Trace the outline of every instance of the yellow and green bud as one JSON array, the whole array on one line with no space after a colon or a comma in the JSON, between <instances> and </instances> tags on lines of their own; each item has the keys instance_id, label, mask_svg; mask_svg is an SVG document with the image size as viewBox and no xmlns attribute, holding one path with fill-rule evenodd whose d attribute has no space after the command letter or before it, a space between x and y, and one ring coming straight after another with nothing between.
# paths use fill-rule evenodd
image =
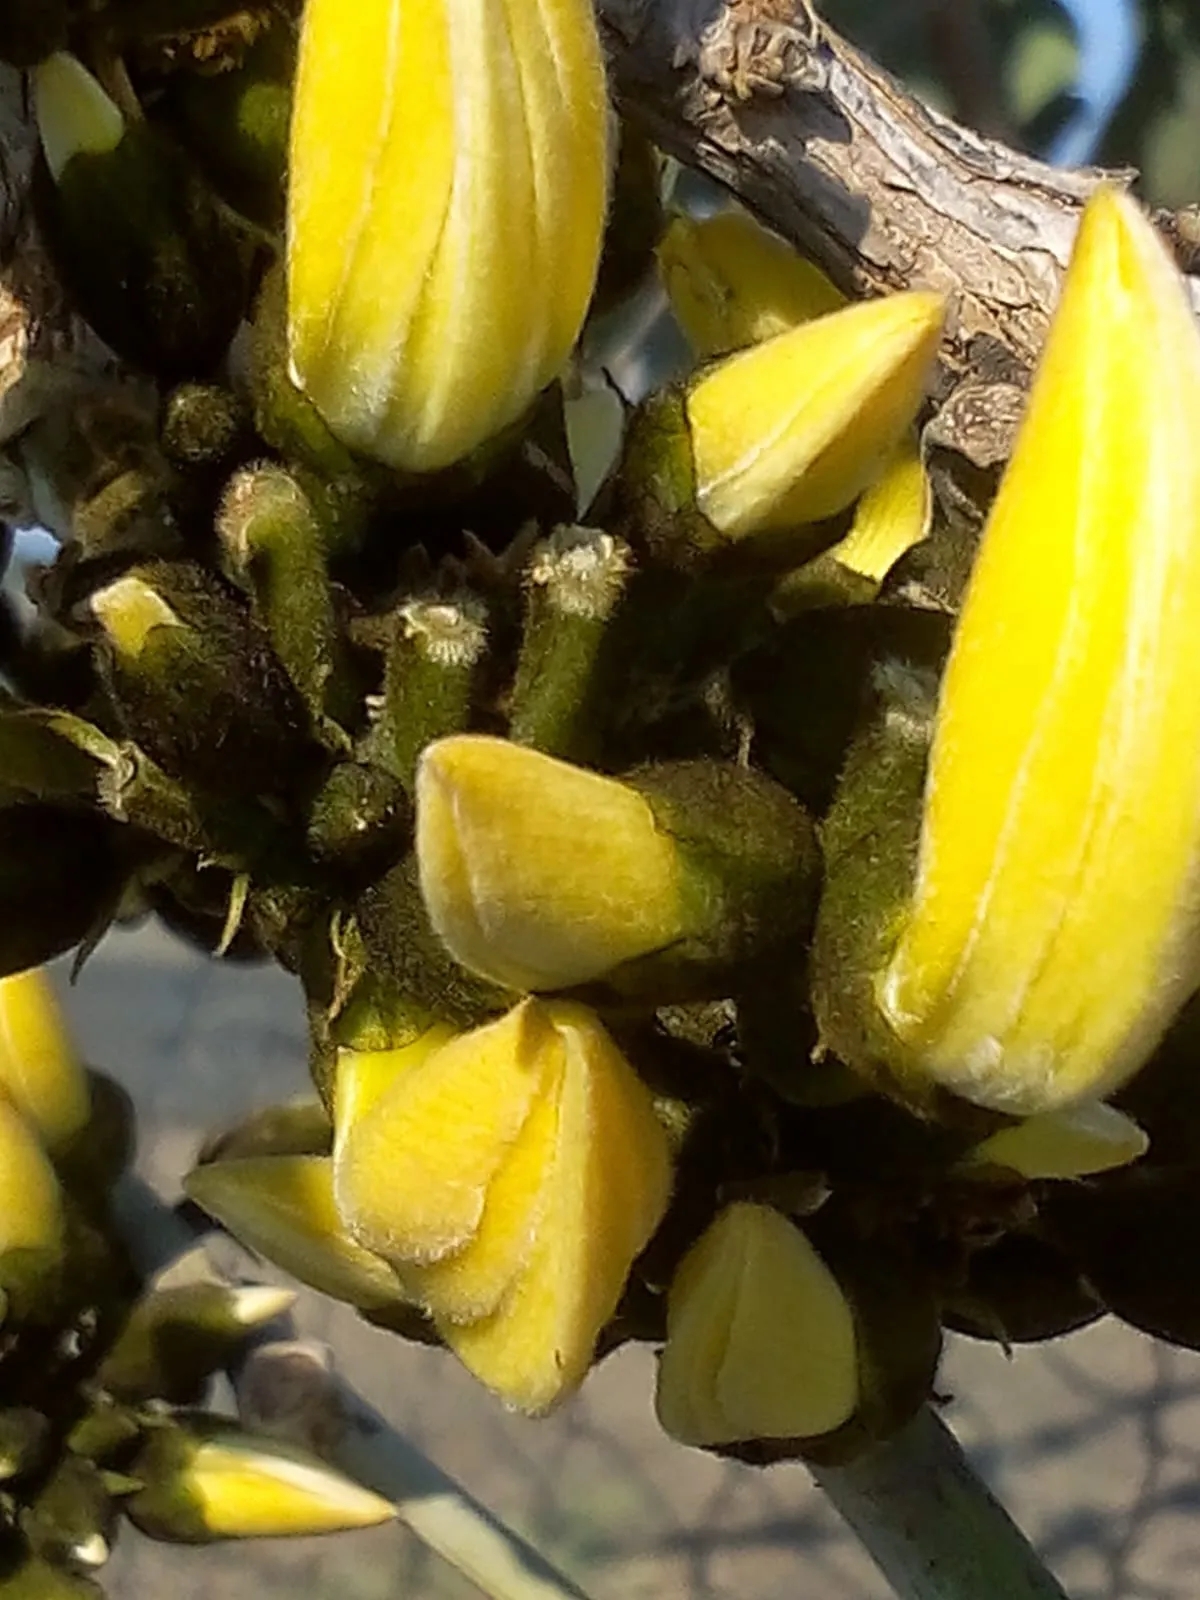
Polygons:
<instances>
[{"instance_id":1,"label":"yellow and green bud","mask_svg":"<svg viewBox=\"0 0 1200 1600\"><path fill-rule=\"evenodd\" d=\"M72 1042L48 974L37 968L0 979L0 1086L52 1153L63 1149L87 1125L91 1104L89 1082Z\"/></svg>"},{"instance_id":2,"label":"yellow and green bud","mask_svg":"<svg viewBox=\"0 0 1200 1600\"><path fill-rule=\"evenodd\" d=\"M840 513L876 479L914 421L923 400L942 330L946 302L939 294L915 291L856 304L791 329L722 361L695 382L685 401L695 463L697 504L709 521L728 542L784 532Z\"/></svg>"},{"instance_id":3,"label":"yellow and green bud","mask_svg":"<svg viewBox=\"0 0 1200 1600\"><path fill-rule=\"evenodd\" d=\"M361 1309L382 1309L397 1306L407 1299L396 1276L387 1263L349 1236L334 1201L334 1166L329 1156L275 1155L217 1161L194 1169L185 1180L185 1193L241 1241L308 1286Z\"/></svg>"},{"instance_id":4,"label":"yellow and green bud","mask_svg":"<svg viewBox=\"0 0 1200 1600\"><path fill-rule=\"evenodd\" d=\"M62 1264L65 1240L63 1197L57 1176L37 1133L8 1098L0 1095L0 1284L7 1294L10 1310L19 1316L35 1301L40 1287Z\"/></svg>"},{"instance_id":5,"label":"yellow and green bud","mask_svg":"<svg viewBox=\"0 0 1200 1600\"><path fill-rule=\"evenodd\" d=\"M1104 189L1087 206L1019 438L985 530L940 693L912 900L897 917L891 954L876 983L876 999L890 1035L889 1068L902 1082L937 1083L978 1104L1025 1116L1105 1095L1136 1072L1200 977L1195 884L1200 847L1200 711L1191 664L1200 616L1200 464L1192 440L1200 419L1200 333L1182 280L1156 232L1132 200Z\"/></svg>"},{"instance_id":6,"label":"yellow and green bud","mask_svg":"<svg viewBox=\"0 0 1200 1600\"><path fill-rule=\"evenodd\" d=\"M767 340L803 323L841 309L847 300L821 271L776 234L766 229L745 211L731 208L704 219L676 216L657 248L659 273L676 319L698 356L704 358L721 355Z\"/></svg>"},{"instance_id":7,"label":"yellow and green bud","mask_svg":"<svg viewBox=\"0 0 1200 1600\"><path fill-rule=\"evenodd\" d=\"M808 1438L832 1432L850 1419L859 1404L859 1369L854 1314L835 1276L800 1230L773 1208L741 1201L724 1209L683 1259L669 1289L666 1342L659 1366L656 1407L663 1429L686 1445L715 1446L756 1439Z\"/></svg>"},{"instance_id":8,"label":"yellow and green bud","mask_svg":"<svg viewBox=\"0 0 1200 1600\"><path fill-rule=\"evenodd\" d=\"M417 852L422 892L434 928L458 963L494 982L519 990L555 990L598 980L636 989L651 981L664 992L695 993L717 984L755 954L804 933L817 863L811 823L791 795L747 769L700 761L644 768L619 781L495 738L467 735L440 741L425 750L417 782Z\"/></svg>"},{"instance_id":9,"label":"yellow and green bud","mask_svg":"<svg viewBox=\"0 0 1200 1600\"><path fill-rule=\"evenodd\" d=\"M375 1099L368 1099L338 1145L336 1189L339 1210L358 1241L393 1263L404 1284L432 1316L439 1333L471 1371L512 1406L532 1414L545 1413L578 1387L590 1366L599 1334L617 1305L631 1266L662 1218L672 1181L668 1141L647 1090L594 1015L580 1005L528 1000L499 1020L457 1037L400 1074Z\"/></svg>"},{"instance_id":10,"label":"yellow and green bud","mask_svg":"<svg viewBox=\"0 0 1200 1600\"><path fill-rule=\"evenodd\" d=\"M356 450L405 472L428 472L449 466L516 421L564 365L580 330L595 281L606 209L608 111L600 46L591 0L435 3L398 8L381 0L366 0L349 13L340 0L310 0L303 21L291 140L288 247L289 346L294 375L336 436Z\"/></svg>"},{"instance_id":11,"label":"yellow and green bud","mask_svg":"<svg viewBox=\"0 0 1200 1600\"><path fill-rule=\"evenodd\" d=\"M902 555L928 535L932 516L932 490L921 456L915 431L910 431L892 453L877 479L865 490L856 507L850 532L828 553L852 572L879 584Z\"/></svg>"},{"instance_id":12,"label":"yellow and green bud","mask_svg":"<svg viewBox=\"0 0 1200 1600\"><path fill-rule=\"evenodd\" d=\"M149 1537L179 1543L207 1543L224 1539L312 1535L377 1525L396 1516L394 1505L325 1464L316 1456L288 1444L247 1434L222 1419L193 1416L157 1427L132 1469L146 1486L126 1503L130 1520Z\"/></svg>"},{"instance_id":13,"label":"yellow and green bud","mask_svg":"<svg viewBox=\"0 0 1200 1600\"><path fill-rule=\"evenodd\" d=\"M1039 1113L996 1132L970 1150L960 1165L966 1170L976 1167L1003 1167L1029 1179L1072 1179L1125 1166L1138 1160L1150 1147L1146 1134L1129 1116L1099 1100Z\"/></svg>"}]
</instances>

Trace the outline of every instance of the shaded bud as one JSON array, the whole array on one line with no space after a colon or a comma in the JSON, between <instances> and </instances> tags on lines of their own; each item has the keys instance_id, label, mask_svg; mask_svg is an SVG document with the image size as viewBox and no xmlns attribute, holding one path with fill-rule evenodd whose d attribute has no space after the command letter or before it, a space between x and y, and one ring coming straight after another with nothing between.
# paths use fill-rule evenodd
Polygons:
<instances>
[{"instance_id":1,"label":"shaded bud","mask_svg":"<svg viewBox=\"0 0 1200 1600\"><path fill-rule=\"evenodd\" d=\"M0 1483L21 1478L38 1469L45 1459L51 1442L51 1426L49 1420L42 1412L27 1406L11 1406L0 1409Z\"/></svg>"},{"instance_id":2,"label":"shaded bud","mask_svg":"<svg viewBox=\"0 0 1200 1600\"><path fill-rule=\"evenodd\" d=\"M102 664L110 694L141 748L171 777L194 781L221 793L275 793L311 756L308 716L298 694L275 656L266 634L227 586L195 563L157 562L134 568L92 594L87 607L103 633Z\"/></svg>"},{"instance_id":3,"label":"shaded bud","mask_svg":"<svg viewBox=\"0 0 1200 1600\"><path fill-rule=\"evenodd\" d=\"M785 534L797 526L823 520L845 509L876 477L912 423L922 401L942 331L946 303L939 294L912 292L856 304L791 330L719 363L694 383L685 401L695 460L697 503L726 541Z\"/></svg>"},{"instance_id":4,"label":"shaded bud","mask_svg":"<svg viewBox=\"0 0 1200 1600\"><path fill-rule=\"evenodd\" d=\"M234 1287L215 1281L163 1285L149 1290L132 1309L128 1321L97 1369L95 1382L116 1400L128 1402L158 1399L190 1404L199 1398L209 1377L232 1358L253 1333L288 1310L296 1299L292 1291L272 1286Z\"/></svg>"},{"instance_id":5,"label":"shaded bud","mask_svg":"<svg viewBox=\"0 0 1200 1600\"><path fill-rule=\"evenodd\" d=\"M90 1460L66 1455L32 1503L20 1515L21 1528L33 1552L47 1561L83 1572L101 1568L109 1558L118 1511L103 1474Z\"/></svg>"},{"instance_id":6,"label":"shaded bud","mask_svg":"<svg viewBox=\"0 0 1200 1600\"><path fill-rule=\"evenodd\" d=\"M668 1142L647 1090L591 1012L578 1005L528 1000L500 1020L453 1039L395 1078L348 1127L336 1160L337 1205L358 1239L390 1260L413 1295L430 1311L440 1335L474 1374L514 1407L536 1415L551 1409L579 1385L591 1364L598 1336L616 1307L632 1262L658 1226L672 1182Z\"/></svg>"},{"instance_id":7,"label":"shaded bud","mask_svg":"<svg viewBox=\"0 0 1200 1600\"><path fill-rule=\"evenodd\" d=\"M554 0L537 8L508 0L498 10L473 0L461 15L442 0L401 14L379 0L357 6L352 32L339 0L316 0L305 9L291 142L288 248L290 354L297 380L339 438L365 454L405 471L426 472L450 465L517 420L564 364L583 323L599 260L607 186L607 110L601 51L589 0ZM529 132L516 148L509 136L515 120Z\"/></svg>"},{"instance_id":8,"label":"shaded bud","mask_svg":"<svg viewBox=\"0 0 1200 1600\"><path fill-rule=\"evenodd\" d=\"M943 681L926 789L915 882L877 980L875 999L890 1034L882 1057L897 1078L942 1085L981 1105L1025 1116L1106 1094L1137 1071L1198 979L1195 874L1200 842L1200 769L1192 759L1200 729L1191 665L1200 604L1200 465L1191 441L1200 420L1200 335L1184 285L1160 238L1131 198L1101 189L1086 208L1016 447L988 519Z\"/></svg>"},{"instance_id":9,"label":"shaded bud","mask_svg":"<svg viewBox=\"0 0 1200 1600\"><path fill-rule=\"evenodd\" d=\"M0 979L0 1086L52 1153L62 1149L83 1129L89 1118L91 1097L88 1079L72 1043L49 976L39 968Z\"/></svg>"},{"instance_id":10,"label":"shaded bud","mask_svg":"<svg viewBox=\"0 0 1200 1600\"><path fill-rule=\"evenodd\" d=\"M604 531L564 525L534 549L525 573L526 607L521 649L509 713L509 735L515 741L570 760L587 760L601 734L602 699L616 665L603 645L631 575L632 559L628 545Z\"/></svg>"},{"instance_id":11,"label":"shaded bud","mask_svg":"<svg viewBox=\"0 0 1200 1600\"><path fill-rule=\"evenodd\" d=\"M470 723L478 677L488 646L488 618L483 602L466 592L451 599L411 598L398 606L390 619L383 689L368 742L369 755L411 787L420 753L430 742L461 730Z\"/></svg>"},{"instance_id":12,"label":"shaded bud","mask_svg":"<svg viewBox=\"0 0 1200 1600\"><path fill-rule=\"evenodd\" d=\"M417 851L423 895L433 926L455 958L468 969L515 989L560 989L603 978L621 987L702 990L763 950L803 932L811 911L817 856L810 822L786 792L746 769L700 762L641 769L621 782L494 738L463 736L431 745L422 758L418 781Z\"/></svg>"},{"instance_id":13,"label":"shaded bud","mask_svg":"<svg viewBox=\"0 0 1200 1600\"><path fill-rule=\"evenodd\" d=\"M395 1516L392 1504L331 1468L314 1455L289 1445L246 1434L222 1419L194 1416L156 1428L133 1468L146 1486L126 1503L130 1520L148 1537L180 1543L207 1543L222 1539L310 1535L376 1525Z\"/></svg>"},{"instance_id":14,"label":"shaded bud","mask_svg":"<svg viewBox=\"0 0 1200 1600\"><path fill-rule=\"evenodd\" d=\"M1129 1116L1098 1100L1038 1114L1002 1129L971 1149L961 1164L966 1169L979 1166L1003 1167L1030 1179L1071 1179L1135 1163L1150 1148L1147 1136Z\"/></svg>"},{"instance_id":15,"label":"shaded bud","mask_svg":"<svg viewBox=\"0 0 1200 1600\"><path fill-rule=\"evenodd\" d=\"M655 1408L665 1430L685 1444L711 1446L764 1438L805 1438L833 1432L852 1417L859 1403L858 1353L853 1313L837 1279L801 1231L771 1207L739 1202L723 1211L683 1259L672 1282L668 1300L667 1337L660 1364Z\"/></svg>"},{"instance_id":16,"label":"shaded bud","mask_svg":"<svg viewBox=\"0 0 1200 1600\"><path fill-rule=\"evenodd\" d=\"M184 1182L185 1193L244 1244L256 1250L292 1276L320 1292L363 1309L385 1308L407 1301L389 1265L349 1236L334 1203L332 1162L329 1157L277 1155L222 1160L193 1169Z\"/></svg>"},{"instance_id":17,"label":"shaded bud","mask_svg":"<svg viewBox=\"0 0 1200 1600\"><path fill-rule=\"evenodd\" d=\"M276 654L314 717L352 730L358 713L360 699L336 614L327 569L327 544L319 512L296 475L278 463L264 462L240 470L228 483L217 514L217 531L227 572L251 593L255 615L270 637Z\"/></svg>"},{"instance_id":18,"label":"shaded bud","mask_svg":"<svg viewBox=\"0 0 1200 1600\"><path fill-rule=\"evenodd\" d=\"M251 250L182 151L144 123L127 124L114 102L74 56L58 52L34 70L34 91L38 127L51 179L43 193L43 221L59 267L77 308L100 336L122 356L167 378L197 375L214 367L224 355L246 307Z\"/></svg>"},{"instance_id":19,"label":"shaded bud","mask_svg":"<svg viewBox=\"0 0 1200 1600\"><path fill-rule=\"evenodd\" d=\"M841 309L846 299L820 270L777 235L766 229L746 212L735 208L701 219L677 216L657 247L659 273L673 312L694 350L701 358L720 355L762 342L803 323Z\"/></svg>"}]
</instances>

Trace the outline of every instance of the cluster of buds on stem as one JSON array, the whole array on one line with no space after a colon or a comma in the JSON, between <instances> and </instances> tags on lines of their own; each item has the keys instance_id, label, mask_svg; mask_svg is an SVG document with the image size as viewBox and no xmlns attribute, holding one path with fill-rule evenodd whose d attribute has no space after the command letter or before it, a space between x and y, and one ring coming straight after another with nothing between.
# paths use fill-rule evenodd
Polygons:
<instances>
[{"instance_id":1,"label":"cluster of buds on stem","mask_svg":"<svg viewBox=\"0 0 1200 1600\"><path fill-rule=\"evenodd\" d=\"M945 1326L1007 1341L1057 1334L1109 1310L1178 1342L1200 1344L1200 1279L1149 1243L1166 1200L1198 1202L1196 1089L1181 1073L1196 1019L1158 1041L1199 981L1200 707L1193 690L1200 583L1200 474L1188 441L1200 412L1200 339L1176 269L1133 200L1104 189L1087 206L1014 456L995 497L960 614L930 609L896 574L923 540L955 535L925 447L947 300L931 287L856 303L746 214L665 218L659 161L609 107L592 0L366 0L202 15L164 50L100 0L110 32L63 23L26 49L45 161L37 201L71 303L142 381L78 389L13 447L66 548L34 582L35 620L0 641L0 977L25 1041L0 1100L6 1194L0 1273L12 1317L31 1315L73 1248L72 1174L88 1174L93 1108L20 973L143 913L223 959L275 959L304 987L314 1095L213 1141L186 1182L191 1200L294 1277L404 1336L444 1345L508 1405L538 1415L569 1399L604 1352L634 1338L659 1350L658 1417L678 1440L747 1457L845 1460L901 1426L931 1393ZM134 1429L95 1470L129 1475L128 1513L149 1531L186 1539L289 1528L367 1520L379 1509L303 1463L174 1413L147 1438L145 1399L194 1400L153 1375L153 1318L177 1315L211 1368L214 1330L255 1321L273 1301L212 1301L212 1285L158 1290L99 1364L103 1394ZM696 358L682 380L626 407L591 367L589 330L657 272ZM1130 1213L1141 1277L1105 1271L1118 1196ZM622 422L610 471L587 429Z\"/></svg>"}]
</instances>

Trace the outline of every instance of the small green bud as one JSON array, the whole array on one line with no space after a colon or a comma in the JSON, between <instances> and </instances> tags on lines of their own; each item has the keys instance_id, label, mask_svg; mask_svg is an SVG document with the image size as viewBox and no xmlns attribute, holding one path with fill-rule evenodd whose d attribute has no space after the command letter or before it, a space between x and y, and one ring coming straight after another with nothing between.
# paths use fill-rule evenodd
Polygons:
<instances>
[{"instance_id":1,"label":"small green bud","mask_svg":"<svg viewBox=\"0 0 1200 1600\"><path fill-rule=\"evenodd\" d=\"M0 1481L19 1479L38 1469L45 1458L50 1441L51 1427L49 1420L42 1412L26 1405L0 1409Z\"/></svg>"},{"instance_id":2,"label":"small green bud","mask_svg":"<svg viewBox=\"0 0 1200 1600\"><path fill-rule=\"evenodd\" d=\"M391 619L383 692L368 743L369 754L408 785L414 784L419 755L430 742L468 727L479 670L488 645L487 616L481 601L466 594L458 598L442 600L412 598L397 607Z\"/></svg>"},{"instance_id":3,"label":"small green bud","mask_svg":"<svg viewBox=\"0 0 1200 1600\"><path fill-rule=\"evenodd\" d=\"M251 593L255 616L270 636L275 650L314 718L352 729L359 714L361 699L334 607L326 563L326 546L319 513L295 474L280 465L266 462L239 470L228 484L217 515L217 529L227 573Z\"/></svg>"},{"instance_id":4,"label":"small green bud","mask_svg":"<svg viewBox=\"0 0 1200 1600\"><path fill-rule=\"evenodd\" d=\"M161 1399L184 1404L198 1401L211 1375L228 1362L254 1331L287 1311L296 1298L291 1291L271 1286L233 1287L213 1281L152 1288L134 1307L124 1328L96 1371L96 1383L115 1399L127 1402Z\"/></svg>"},{"instance_id":5,"label":"small green bud","mask_svg":"<svg viewBox=\"0 0 1200 1600\"><path fill-rule=\"evenodd\" d=\"M161 442L168 459L181 469L188 472L217 474L229 468L242 456L250 441L249 419L239 399L229 390L217 384L186 382L171 390L164 400L161 427Z\"/></svg>"},{"instance_id":6,"label":"small green bud","mask_svg":"<svg viewBox=\"0 0 1200 1600\"><path fill-rule=\"evenodd\" d=\"M521 651L511 699L509 733L514 741L566 759L583 761L596 754L595 746L600 736L606 673L611 675L613 664L603 649L610 622L625 590L631 567L631 554L624 542L600 530L563 526L535 548L525 572L526 610Z\"/></svg>"},{"instance_id":7,"label":"small green bud","mask_svg":"<svg viewBox=\"0 0 1200 1600\"><path fill-rule=\"evenodd\" d=\"M20 1515L21 1528L33 1552L48 1561L75 1570L90 1571L104 1565L109 1556L118 1511L101 1472L92 1462L80 1457L66 1456L35 1500Z\"/></svg>"}]
</instances>

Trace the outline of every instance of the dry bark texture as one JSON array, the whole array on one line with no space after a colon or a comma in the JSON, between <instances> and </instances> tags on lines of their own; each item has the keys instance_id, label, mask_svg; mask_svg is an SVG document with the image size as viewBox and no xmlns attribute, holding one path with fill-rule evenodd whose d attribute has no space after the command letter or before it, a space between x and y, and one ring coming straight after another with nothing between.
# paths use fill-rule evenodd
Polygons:
<instances>
[{"instance_id":1,"label":"dry bark texture","mask_svg":"<svg viewBox=\"0 0 1200 1600\"><path fill-rule=\"evenodd\" d=\"M1132 174L1058 170L971 132L930 110L797 0L598 0L622 107L664 148L725 184L855 296L921 286L943 290L951 301L940 412L934 423L935 443L961 453L973 467L988 471L1006 459L1031 367L1039 354L1082 205L1102 180L1128 184ZM1162 219L1186 269L1196 254L1194 217Z\"/></svg>"}]
</instances>

